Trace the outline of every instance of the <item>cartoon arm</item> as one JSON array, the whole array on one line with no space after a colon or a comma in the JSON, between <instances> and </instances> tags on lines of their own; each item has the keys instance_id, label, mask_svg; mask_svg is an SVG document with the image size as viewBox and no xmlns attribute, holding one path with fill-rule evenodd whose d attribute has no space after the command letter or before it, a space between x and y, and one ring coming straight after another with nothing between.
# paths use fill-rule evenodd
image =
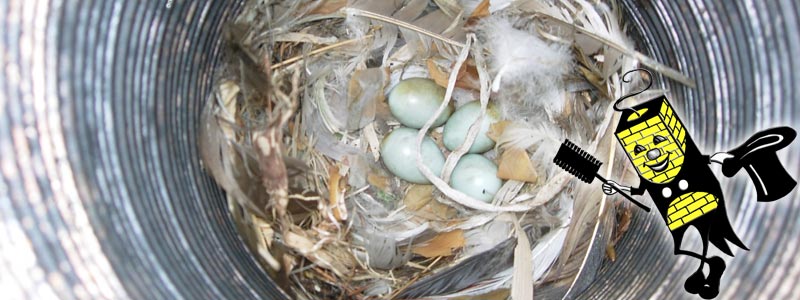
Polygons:
<instances>
[{"instance_id":1,"label":"cartoon arm","mask_svg":"<svg viewBox=\"0 0 800 300\"><path fill-rule=\"evenodd\" d=\"M776 152L788 146L796 138L796 132L791 127L774 127L755 133L746 141L739 146L725 153L717 153L707 158L709 163L714 162L721 164L721 173L727 177L732 177L743 169L747 172L757 192L757 200L761 202L773 201L782 198L791 192L797 184L794 178L788 173Z\"/></svg>"},{"instance_id":2,"label":"cartoon arm","mask_svg":"<svg viewBox=\"0 0 800 300\"><path fill-rule=\"evenodd\" d=\"M619 184L612 180L608 180L607 182L602 185L603 192L608 195L612 195L617 193L617 189L632 195L642 195L646 189L640 185L639 187L634 188L630 186L624 186Z\"/></svg>"},{"instance_id":3,"label":"cartoon arm","mask_svg":"<svg viewBox=\"0 0 800 300\"><path fill-rule=\"evenodd\" d=\"M604 193L608 195L612 195L618 192L627 199L647 212L650 212L650 208L638 201L632 198L629 194L638 195L642 195L646 189L641 185L636 188L625 186L620 185L612 180L607 180L600 178L604 182L602 187Z\"/></svg>"},{"instance_id":4,"label":"cartoon arm","mask_svg":"<svg viewBox=\"0 0 800 300\"><path fill-rule=\"evenodd\" d=\"M726 159L734 157L733 155L725 152L718 152L709 157L709 156L705 155L706 159L708 160L708 164L715 163L722 165L725 163L723 163Z\"/></svg>"}]
</instances>

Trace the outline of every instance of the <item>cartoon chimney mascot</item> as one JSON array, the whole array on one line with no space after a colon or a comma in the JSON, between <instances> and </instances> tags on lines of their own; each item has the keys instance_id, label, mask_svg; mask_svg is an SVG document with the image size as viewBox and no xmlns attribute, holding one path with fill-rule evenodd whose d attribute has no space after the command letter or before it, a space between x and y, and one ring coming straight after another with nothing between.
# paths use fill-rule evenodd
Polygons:
<instances>
[{"instance_id":1,"label":"cartoon chimney mascot","mask_svg":"<svg viewBox=\"0 0 800 300\"><path fill-rule=\"evenodd\" d=\"M790 127L776 127L756 133L740 146L726 153L717 153L710 156L702 154L668 100L662 96L620 111L616 106L623 100L640 92L620 98L613 107L622 113L615 134L628 158L635 168L640 178L639 187L624 186L596 175L601 163L567 140L561 147L553 162L589 184L596 177L603 181L603 192L610 195L618 192L641 207L649 210L626 194L641 195L645 192L649 194L674 238L674 253L693 257L700 260L700 267L684 282L686 291L710 300L718 295L720 278L726 267L724 260L718 256L708 257L708 242L729 256L734 256L727 242L745 250L749 250L734 232L727 215L722 190L710 167L711 163L721 164L723 174L731 178L743 168L751 179L757 192L757 201L764 202L774 201L785 196L794 189L796 182L787 172L775 152L791 144L797 133ZM695 227L701 236L703 248L702 254L680 249L684 234L690 227ZM709 265L709 274L703 274L704 263ZM626 73L623 79L629 74L638 69Z\"/></svg>"}]
</instances>

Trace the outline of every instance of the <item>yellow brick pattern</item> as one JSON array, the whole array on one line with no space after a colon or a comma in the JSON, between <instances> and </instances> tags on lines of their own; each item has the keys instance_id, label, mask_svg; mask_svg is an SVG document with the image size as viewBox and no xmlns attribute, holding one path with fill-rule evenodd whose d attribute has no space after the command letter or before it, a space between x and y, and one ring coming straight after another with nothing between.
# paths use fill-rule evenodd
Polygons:
<instances>
[{"instance_id":1,"label":"yellow brick pattern","mask_svg":"<svg viewBox=\"0 0 800 300\"><path fill-rule=\"evenodd\" d=\"M636 168L641 177L655 183L670 183L680 171L684 160L686 131L684 127L675 115L674 110L665 99L661 105L658 115L646 120L642 120L625 130L620 131L617 135L632 163ZM648 161L645 155L649 150L660 147L662 154L656 161L667 158L665 153L669 153L669 161L668 166L664 171L655 172L646 165L654 162ZM653 139L655 135L660 135L668 139L658 145L653 145ZM638 145L644 146L646 150L638 154L634 153L634 148ZM638 113L643 114L647 109L640 109ZM629 117L629 121L637 119Z\"/></svg>"},{"instance_id":2,"label":"yellow brick pattern","mask_svg":"<svg viewBox=\"0 0 800 300\"><path fill-rule=\"evenodd\" d=\"M680 121L675 114L673 109L670 104L665 100L662 104L659 115L669 127L671 133L675 139L682 150L685 151L685 138L686 134L685 129L683 125Z\"/></svg>"},{"instance_id":3,"label":"yellow brick pattern","mask_svg":"<svg viewBox=\"0 0 800 300\"><path fill-rule=\"evenodd\" d=\"M717 208L718 204L718 198L711 194L704 192L692 192L681 195L671 202L667 212L667 222L670 230L674 230L684 225Z\"/></svg>"},{"instance_id":4,"label":"yellow brick pattern","mask_svg":"<svg viewBox=\"0 0 800 300\"><path fill-rule=\"evenodd\" d=\"M649 110L646 108L645 108L637 110L635 113L629 115L627 119L628 122L634 121L646 113Z\"/></svg>"}]
</instances>

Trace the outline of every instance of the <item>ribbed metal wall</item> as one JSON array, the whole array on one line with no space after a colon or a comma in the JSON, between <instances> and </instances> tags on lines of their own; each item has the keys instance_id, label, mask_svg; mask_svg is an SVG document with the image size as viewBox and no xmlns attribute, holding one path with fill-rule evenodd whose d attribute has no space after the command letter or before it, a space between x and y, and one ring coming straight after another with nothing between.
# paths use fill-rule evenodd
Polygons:
<instances>
[{"instance_id":1,"label":"ribbed metal wall","mask_svg":"<svg viewBox=\"0 0 800 300\"><path fill-rule=\"evenodd\" d=\"M195 141L199 112L211 87L212 71L219 62L219 37L223 22L234 16L241 1L187 1L173 0L129 1L0 0L0 241L0 289L8 298L115 299L269 299L279 295L237 236L227 215L222 193L200 167ZM696 78L699 87L692 90L663 80L692 135L709 153L735 146L754 131L776 124L798 126L800 79L792 70L800 69L800 27L797 4L791 0L775 1L661 1L627 0L623 2L642 50ZM792 263L800 240L800 200L797 193L775 203L755 203L751 185L742 175L733 180L722 179L731 219L737 232L751 249L730 260L719 299L796 298L800 265ZM604 265L598 279L581 297L596 299L691 298L682 289L683 281L696 267L696 261L673 257L667 231L658 216L637 213L629 233L617 248L619 260ZM792 174L800 174L800 146L797 141L780 155Z\"/></svg>"},{"instance_id":2,"label":"ribbed metal wall","mask_svg":"<svg viewBox=\"0 0 800 300\"><path fill-rule=\"evenodd\" d=\"M2 179L0 183L0 242L2 291L11 291L14 298L46 298L53 295L65 299L133 298L138 299L256 299L279 295L244 247L227 216L223 194L200 168L195 138L199 113L211 87L212 73L220 58L219 34L224 22L233 16L242 3L231 1L175 1L167 8L168 1L0 1L0 30L3 66L0 76L0 139Z\"/></svg>"}]
</instances>

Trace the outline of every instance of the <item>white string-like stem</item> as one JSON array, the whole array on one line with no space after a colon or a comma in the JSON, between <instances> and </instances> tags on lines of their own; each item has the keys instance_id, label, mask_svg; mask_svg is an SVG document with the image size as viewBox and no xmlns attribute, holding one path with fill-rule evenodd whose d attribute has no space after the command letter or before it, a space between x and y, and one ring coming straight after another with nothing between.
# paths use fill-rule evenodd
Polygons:
<instances>
[{"instance_id":1,"label":"white string-like stem","mask_svg":"<svg viewBox=\"0 0 800 300\"><path fill-rule=\"evenodd\" d=\"M477 136L482 125L483 120L486 116L486 112L490 94L488 88L488 76L484 77L479 75L481 84L480 91L480 101L481 107L479 116L473 124L469 128L464 142L448 156L443 168L442 174L442 178L445 182L449 182L451 174L460 158L467 153L473 144ZM451 71L455 76L451 74L451 78L456 77L460 68L460 64L458 69ZM446 101L449 103L451 97L446 97ZM483 66L478 66L478 69L481 70ZM480 54L474 56L476 57L480 56L482 57ZM476 58L476 63L480 60Z\"/></svg>"},{"instance_id":2,"label":"white string-like stem","mask_svg":"<svg viewBox=\"0 0 800 300\"><path fill-rule=\"evenodd\" d=\"M528 211L530 207L523 205L510 205L501 207L489 204L471 197L450 187L445 181L433 174L431 170L423 163L422 159L421 148L422 142L427 132L431 127L434 122L449 104L455 86L455 82L457 78L458 72L469 54L472 44L476 39L475 34L469 34L466 45L461 51L453 69L450 74L444 100L440 106L434 114L419 131L415 144L416 158L416 166L425 177L444 194L454 201L462 205L473 209L492 212L511 211ZM482 57L479 53L474 56L478 65L478 75L484 79L488 78L488 73L482 65Z\"/></svg>"}]
</instances>

